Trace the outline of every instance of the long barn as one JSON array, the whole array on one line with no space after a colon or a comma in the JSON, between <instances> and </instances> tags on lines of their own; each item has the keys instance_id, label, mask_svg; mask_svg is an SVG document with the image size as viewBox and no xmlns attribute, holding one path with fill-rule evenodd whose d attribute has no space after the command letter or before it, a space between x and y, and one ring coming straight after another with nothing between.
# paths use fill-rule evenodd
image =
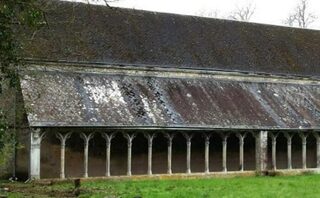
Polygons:
<instances>
[{"instance_id":1,"label":"long barn","mask_svg":"<svg viewBox=\"0 0 320 198\"><path fill-rule=\"evenodd\" d=\"M28 129L23 131L27 147L17 154L17 170L22 172L28 170L30 179L100 176L139 175L151 175L184 173L190 175L197 173L209 175L217 172L258 173L262 174L279 169L318 170L320 166L320 31L196 17L90 5L79 3L52 1L46 4L46 17L48 24L36 32L24 31L24 56L28 58L28 66L20 68L21 95L26 113Z\"/></svg>"}]
</instances>

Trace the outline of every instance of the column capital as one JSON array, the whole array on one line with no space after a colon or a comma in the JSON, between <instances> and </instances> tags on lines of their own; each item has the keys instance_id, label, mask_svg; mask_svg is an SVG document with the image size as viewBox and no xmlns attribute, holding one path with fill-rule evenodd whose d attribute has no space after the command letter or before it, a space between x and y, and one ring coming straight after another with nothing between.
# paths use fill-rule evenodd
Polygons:
<instances>
[{"instance_id":1,"label":"column capital","mask_svg":"<svg viewBox=\"0 0 320 198\"><path fill-rule=\"evenodd\" d=\"M106 140L107 143L110 143L115 136L116 134L116 132L108 133L102 132L100 133L102 137Z\"/></svg>"},{"instance_id":2,"label":"column capital","mask_svg":"<svg viewBox=\"0 0 320 198\"><path fill-rule=\"evenodd\" d=\"M220 137L222 138L222 141L227 141L227 140L230 135L229 131L228 133L222 133L224 132L220 133Z\"/></svg>"},{"instance_id":3,"label":"column capital","mask_svg":"<svg viewBox=\"0 0 320 198\"><path fill-rule=\"evenodd\" d=\"M284 134L284 136L288 139L286 140L291 140L294 135L295 134L292 134L287 132L282 133Z\"/></svg>"},{"instance_id":4,"label":"column capital","mask_svg":"<svg viewBox=\"0 0 320 198\"><path fill-rule=\"evenodd\" d=\"M67 132L69 133L63 134L58 132L55 134L56 136L60 141L61 145L65 146L63 145L65 145L67 140L71 137L72 133L73 132Z\"/></svg>"},{"instance_id":5,"label":"column capital","mask_svg":"<svg viewBox=\"0 0 320 198\"><path fill-rule=\"evenodd\" d=\"M127 138L128 148L130 146L131 147L133 139L136 137L136 133L131 134L131 135L127 133L123 133L123 136L126 140Z\"/></svg>"},{"instance_id":6,"label":"column capital","mask_svg":"<svg viewBox=\"0 0 320 198\"><path fill-rule=\"evenodd\" d=\"M40 144L42 141L46 136L47 132L44 132L42 129L38 128L32 128L31 131L31 144Z\"/></svg>"},{"instance_id":7,"label":"column capital","mask_svg":"<svg viewBox=\"0 0 320 198\"><path fill-rule=\"evenodd\" d=\"M268 134L271 138L272 140L276 140L279 135L279 132L269 132Z\"/></svg>"},{"instance_id":8,"label":"column capital","mask_svg":"<svg viewBox=\"0 0 320 198\"><path fill-rule=\"evenodd\" d=\"M185 138L187 141L188 142L192 140L190 139L192 139L194 134L192 133L182 132L182 134Z\"/></svg>"},{"instance_id":9,"label":"column capital","mask_svg":"<svg viewBox=\"0 0 320 198\"><path fill-rule=\"evenodd\" d=\"M208 133L204 132L205 133L202 133L203 138L207 141L209 141L212 136L212 133Z\"/></svg>"},{"instance_id":10,"label":"column capital","mask_svg":"<svg viewBox=\"0 0 320 198\"><path fill-rule=\"evenodd\" d=\"M307 144L307 138L309 134L305 133L301 132L303 133L299 133L299 137L301 138L302 142L303 145Z\"/></svg>"},{"instance_id":11,"label":"column capital","mask_svg":"<svg viewBox=\"0 0 320 198\"><path fill-rule=\"evenodd\" d=\"M210 138L206 138L205 141L205 145L208 146L210 145Z\"/></svg>"},{"instance_id":12,"label":"column capital","mask_svg":"<svg viewBox=\"0 0 320 198\"><path fill-rule=\"evenodd\" d=\"M127 133L122 133L124 138L126 138L126 139L131 141L136 137L136 133L131 134L131 135Z\"/></svg>"},{"instance_id":13,"label":"column capital","mask_svg":"<svg viewBox=\"0 0 320 198\"><path fill-rule=\"evenodd\" d=\"M152 134L148 133L143 133L144 137L147 139L149 144L152 144L153 140L157 135L156 133L150 133Z\"/></svg>"},{"instance_id":14,"label":"column capital","mask_svg":"<svg viewBox=\"0 0 320 198\"><path fill-rule=\"evenodd\" d=\"M80 133L80 137L84 140L84 144L87 145L88 145L90 140L94 137L94 133L90 133L88 136L86 133Z\"/></svg>"},{"instance_id":15,"label":"column capital","mask_svg":"<svg viewBox=\"0 0 320 198\"><path fill-rule=\"evenodd\" d=\"M272 141L272 145L276 145L277 144L277 140L279 133L278 132L274 133L273 132L269 132L269 135Z\"/></svg>"},{"instance_id":16,"label":"column capital","mask_svg":"<svg viewBox=\"0 0 320 198\"><path fill-rule=\"evenodd\" d=\"M168 142L168 144L172 144L173 139L175 135L175 133L163 133L164 137L167 138Z\"/></svg>"},{"instance_id":17,"label":"column capital","mask_svg":"<svg viewBox=\"0 0 320 198\"><path fill-rule=\"evenodd\" d=\"M236 135L237 138L238 136L239 140L243 139L242 140L247 136L248 132L242 132L244 133L240 132L237 132Z\"/></svg>"},{"instance_id":18,"label":"column capital","mask_svg":"<svg viewBox=\"0 0 320 198\"><path fill-rule=\"evenodd\" d=\"M175 136L177 134L173 133L166 133L164 132L162 133L164 137L170 140L172 140Z\"/></svg>"},{"instance_id":19,"label":"column capital","mask_svg":"<svg viewBox=\"0 0 320 198\"><path fill-rule=\"evenodd\" d=\"M35 134L36 134L39 133L37 134L41 133L42 129L40 128L31 128L31 132Z\"/></svg>"},{"instance_id":20,"label":"column capital","mask_svg":"<svg viewBox=\"0 0 320 198\"><path fill-rule=\"evenodd\" d=\"M315 131L312 133L317 140L318 141L320 141L320 135L319 131Z\"/></svg>"}]
</instances>

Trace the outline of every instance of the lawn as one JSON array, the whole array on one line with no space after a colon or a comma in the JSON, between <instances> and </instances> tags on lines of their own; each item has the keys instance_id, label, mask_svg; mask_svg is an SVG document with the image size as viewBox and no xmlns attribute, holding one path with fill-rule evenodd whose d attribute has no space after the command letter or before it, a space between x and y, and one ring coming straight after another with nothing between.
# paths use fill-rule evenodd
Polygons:
<instances>
[{"instance_id":1,"label":"lawn","mask_svg":"<svg viewBox=\"0 0 320 198\"><path fill-rule=\"evenodd\" d=\"M80 197L111 197L109 198L124 197L135 198L142 197L162 198L175 197L242 197L269 197L273 198L278 197L320 197L320 175L305 175L303 176L288 176L266 177L242 177L232 178L200 179L170 180L154 180L132 181L82 181L80 189ZM51 184L24 184L20 183L12 184L5 183L1 185L9 187L8 197L69 197L74 196L74 184L71 182Z\"/></svg>"}]
</instances>

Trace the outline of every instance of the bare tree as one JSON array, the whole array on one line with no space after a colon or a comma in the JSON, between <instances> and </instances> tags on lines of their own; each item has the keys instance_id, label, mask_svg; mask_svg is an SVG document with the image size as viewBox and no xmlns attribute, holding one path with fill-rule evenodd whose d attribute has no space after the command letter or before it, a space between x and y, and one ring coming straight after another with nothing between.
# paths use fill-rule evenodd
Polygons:
<instances>
[{"instance_id":1,"label":"bare tree","mask_svg":"<svg viewBox=\"0 0 320 198\"><path fill-rule=\"evenodd\" d=\"M309 5L308 0L299 0L299 2L295 9L293 13L288 16L288 18L283 22L287 25L291 26L295 26L303 28L306 28L311 24L317 19L317 16L313 13L309 11Z\"/></svg>"},{"instance_id":2,"label":"bare tree","mask_svg":"<svg viewBox=\"0 0 320 198\"><path fill-rule=\"evenodd\" d=\"M116 2L120 0L102 0L105 4L107 7L112 7L108 4L111 3Z\"/></svg>"},{"instance_id":3,"label":"bare tree","mask_svg":"<svg viewBox=\"0 0 320 198\"><path fill-rule=\"evenodd\" d=\"M219 11L214 9L213 10L209 9L205 9L205 8L200 10L196 12L195 11L195 15L204 17L215 18L219 18Z\"/></svg>"},{"instance_id":4,"label":"bare tree","mask_svg":"<svg viewBox=\"0 0 320 198\"><path fill-rule=\"evenodd\" d=\"M86 0L88 4L93 3L99 3L100 4L101 3L110 8L111 8L110 3L118 2L120 0Z\"/></svg>"},{"instance_id":5,"label":"bare tree","mask_svg":"<svg viewBox=\"0 0 320 198\"><path fill-rule=\"evenodd\" d=\"M232 12L231 13L228 18L233 20L244 21L250 21L251 17L254 15L255 11L255 6L250 3L250 4L247 5L243 7L238 7Z\"/></svg>"}]
</instances>

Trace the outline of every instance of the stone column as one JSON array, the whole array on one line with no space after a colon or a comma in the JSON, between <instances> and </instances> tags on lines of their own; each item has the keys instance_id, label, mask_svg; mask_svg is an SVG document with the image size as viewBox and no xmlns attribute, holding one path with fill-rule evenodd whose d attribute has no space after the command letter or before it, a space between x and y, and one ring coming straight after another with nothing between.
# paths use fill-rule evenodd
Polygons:
<instances>
[{"instance_id":1,"label":"stone column","mask_svg":"<svg viewBox=\"0 0 320 198\"><path fill-rule=\"evenodd\" d=\"M186 138L187 150L187 158L186 160L187 164L187 168L186 172L187 174L191 174L191 140L193 136L193 134L183 133L182 133L185 138Z\"/></svg>"},{"instance_id":2,"label":"stone column","mask_svg":"<svg viewBox=\"0 0 320 198\"><path fill-rule=\"evenodd\" d=\"M223 172L227 172L227 140L229 136L229 134L221 134L222 140L222 148L223 146L222 151L222 170Z\"/></svg>"},{"instance_id":3,"label":"stone column","mask_svg":"<svg viewBox=\"0 0 320 198\"><path fill-rule=\"evenodd\" d=\"M260 131L256 133L255 132L256 144L256 170L258 174L263 174L263 172L267 171L267 164L268 158L267 154L268 136L268 131Z\"/></svg>"},{"instance_id":4,"label":"stone column","mask_svg":"<svg viewBox=\"0 0 320 198\"><path fill-rule=\"evenodd\" d=\"M128 156L127 157L127 176L131 176L132 175L131 171L131 167L132 163L131 164L132 158L132 142L133 140L136 136L136 134L129 135L128 133L123 133L124 136L127 140L128 151L127 152Z\"/></svg>"},{"instance_id":5,"label":"stone column","mask_svg":"<svg viewBox=\"0 0 320 198\"><path fill-rule=\"evenodd\" d=\"M208 174L210 172L209 167L209 152L210 142L211 134L206 134L206 133L203 135L205 139L205 173Z\"/></svg>"},{"instance_id":6,"label":"stone column","mask_svg":"<svg viewBox=\"0 0 320 198\"><path fill-rule=\"evenodd\" d=\"M309 135L302 133L299 134L299 135L302 141L302 167L303 169L307 169L307 158L306 154L307 136Z\"/></svg>"},{"instance_id":7,"label":"stone column","mask_svg":"<svg viewBox=\"0 0 320 198\"><path fill-rule=\"evenodd\" d=\"M110 172L110 166L111 160L110 162L111 154L111 142L115 135L115 133L109 133L111 134L105 133L101 133L102 137L105 139L106 143L106 169L105 176L108 177L111 175Z\"/></svg>"},{"instance_id":8,"label":"stone column","mask_svg":"<svg viewBox=\"0 0 320 198\"><path fill-rule=\"evenodd\" d=\"M290 134L286 132L285 134L284 132L284 134L287 139L287 167L288 169L292 169L292 140L293 134Z\"/></svg>"},{"instance_id":9,"label":"stone column","mask_svg":"<svg viewBox=\"0 0 320 198\"><path fill-rule=\"evenodd\" d=\"M60 178L63 179L65 178L65 147L67 139L69 139L71 135L71 132L66 134L65 135L60 133L56 133L56 136L60 141L61 146L60 151Z\"/></svg>"},{"instance_id":10,"label":"stone column","mask_svg":"<svg viewBox=\"0 0 320 198\"><path fill-rule=\"evenodd\" d=\"M148 173L147 171L148 175L152 175L152 149L153 139L154 139L156 135L154 134L144 133L144 136L147 138L148 142Z\"/></svg>"},{"instance_id":11,"label":"stone column","mask_svg":"<svg viewBox=\"0 0 320 198\"><path fill-rule=\"evenodd\" d=\"M31 129L30 138L30 156L29 179L33 180L36 179L40 179L41 155L41 142L44 137L45 133L44 132L42 134L40 129Z\"/></svg>"},{"instance_id":12,"label":"stone column","mask_svg":"<svg viewBox=\"0 0 320 198\"><path fill-rule=\"evenodd\" d=\"M277 141L278 133L274 134L271 132L269 134L272 140L272 169L274 170L278 169L276 167L276 145Z\"/></svg>"},{"instance_id":13,"label":"stone column","mask_svg":"<svg viewBox=\"0 0 320 198\"><path fill-rule=\"evenodd\" d=\"M168 142L168 153L167 160L168 164L167 171L168 174L172 174L172 141L174 137L175 134L164 133L164 136L167 138Z\"/></svg>"},{"instance_id":14,"label":"stone column","mask_svg":"<svg viewBox=\"0 0 320 198\"><path fill-rule=\"evenodd\" d=\"M246 133L242 134L240 133L238 133L236 134L239 139L239 169L240 171L244 171L244 140L246 136Z\"/></svg>"},{"instance_id":15,"label":"stone column","mask_svg":"<svg viewBox=\"0 0 320 198\"><path fill-rule=\"evenodd\" d=\"M315 132L313 133L316 139L317 149L316 153L317 157L317 168L320 169L320 134L317 132Z\"/></svg>"},{"instance_id":16,"label":"stone column","mask_svg":"<svg viewBox=\"0 0 320 198\"><path fill-rule=\"evenodd\" d=\"M84 141L84 178L87 178L88 176L88 165L89 149L89 143L92 138L93 138L94 134L95 133L91 133L88 135L84 134L86 133L81 133L80 136Z\"/></svg>"}]
</instances>

